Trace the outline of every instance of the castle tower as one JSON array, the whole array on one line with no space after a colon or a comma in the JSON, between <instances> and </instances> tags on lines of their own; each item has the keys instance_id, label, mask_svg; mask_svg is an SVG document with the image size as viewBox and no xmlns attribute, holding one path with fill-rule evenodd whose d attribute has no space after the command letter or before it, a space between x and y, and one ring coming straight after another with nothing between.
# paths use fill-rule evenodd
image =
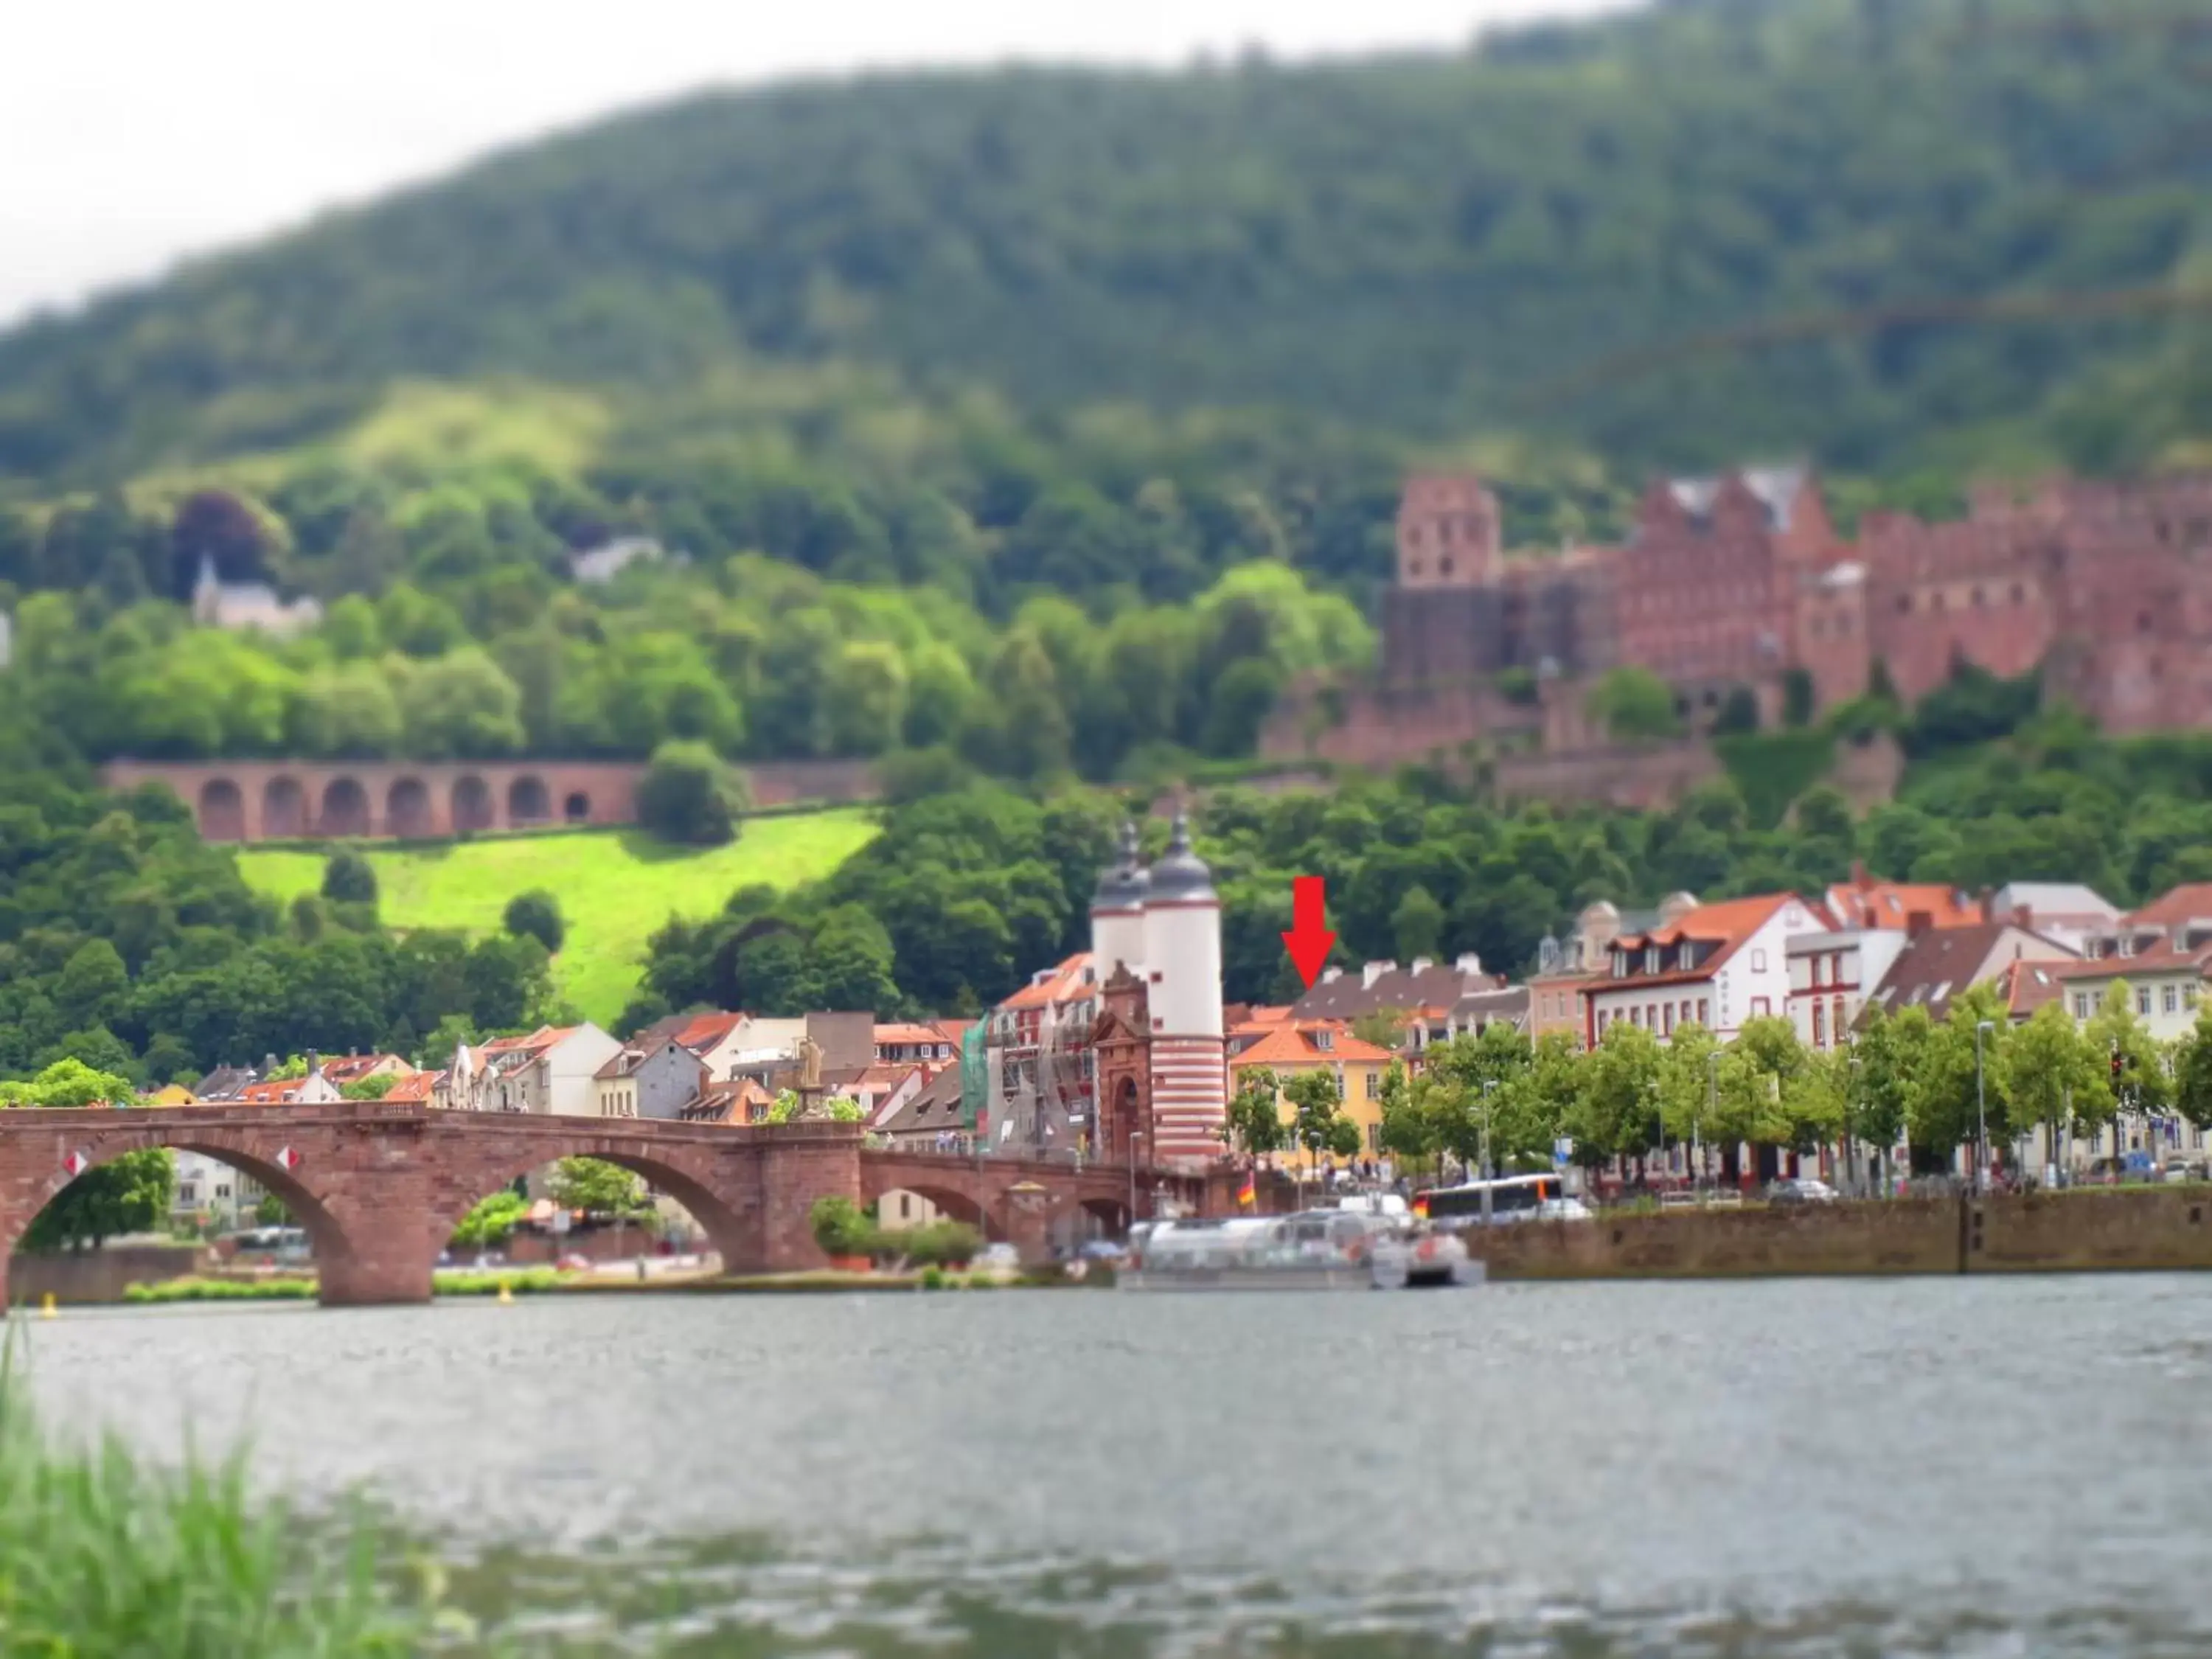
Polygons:
<instances>
[{"instance_id":1,"label":"castle tower","mask_svg":"<svg viewBox=\"0 0 2212 1659\"><path fill-rule=\"evenodd\" d=\"M1203 1165L1219 1155L1227 1097L1226 1055L1223 1007L1220 904L1207 866L1192 849L1187 815L1177 810L1168 851L1152 868L1143 907L1144 957L1152 1030L1151 1105L1158 1161Z\"/></svg>"},{"instance_id":2,"label":"castle tower","mask_svg":"<svg viewBox=\"0 0 2212 1659\"><path fill-rule=\"evenodd\" d=\"M1145 901L1150 887L1149 875L1141 865L1134 823L1124 821L1117 860L1103 872L1091 907L1092 956L1095 976L1101 985L1112 979L1117 967L1126 966L1134 974L1147 959L1146 955Z\"/></svg>"},{"instance_id":3,"label":"castle tower","mask_svg":"<svg viewBox=\"0 0 2212 1659\"><path fill-rule=\"evenodd\" d=\"M1474 587L1490 581L1496 573L1502 556L1502 516L1497 498L1478 478L1465 475L1426 475L1408 478L1402 494L1397 522L1398 584L1402 588Z\"/></svg>"}]
</instances>

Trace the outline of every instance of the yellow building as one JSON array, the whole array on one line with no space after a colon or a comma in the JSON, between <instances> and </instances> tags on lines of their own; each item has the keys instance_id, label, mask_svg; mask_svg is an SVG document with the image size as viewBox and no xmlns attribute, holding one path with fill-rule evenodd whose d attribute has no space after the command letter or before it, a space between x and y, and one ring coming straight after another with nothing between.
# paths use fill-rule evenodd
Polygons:
<instances>
[{"instance_id":1,"label":"yellow building","mask_svg":"<svg viewBox=\"0 0 2212 1659\"><path fill-rule=\"evenodd\" d=\"M1247 1073L1261 1068L1273 1072L1279 1085L1306 1073L1326 1069L1335 1075L1342 1103L1340 1110L1359 1127L1364 1158L1378 1157L1383 1079L1395 1054L1352 1035L1346 1021L1281 1022L1237 1055L1231 1063L1233 1085L1241 1090ZM1284 1168L1314 1167L1315 1158L1304 1147L1293 1146L1275 1160ZM1278 1091L1278 1108L1285 1124L1295 1122L1295 1107ZM1346 1162L1322 1154L1321 1164Z\"/></svg>"}]
</instances>

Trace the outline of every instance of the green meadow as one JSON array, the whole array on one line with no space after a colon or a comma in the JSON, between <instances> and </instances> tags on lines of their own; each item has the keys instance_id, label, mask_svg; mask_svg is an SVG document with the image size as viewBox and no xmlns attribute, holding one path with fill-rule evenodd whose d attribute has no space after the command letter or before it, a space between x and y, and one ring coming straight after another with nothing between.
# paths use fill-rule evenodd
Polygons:
<instances>
[{"instance_id":1,"label":"green meadow","mask_svg":"<svg viewBox=\"0 0 2212 1659\"><path fill-rule=\"evenodd\" d=\"M499 928L507 901L518 893L541 887L557 896L567 926L566 941L553 966L559 991L587 1017L604 1024L613 1021L636 990L647 939L669 917L711 915L741 886L763 884L785 890L824 876L873 838L878 828L868 809L837 808L817 812L748 819L738 842L705 850L674 847L637 830L555 832L444 843L365 848L378 877L381 916L392 927L454 928L477 934ZM240 850L240 868L252 886L285 901L319 889L326 854L289 847Z\"/></svg>"}]
</instances>

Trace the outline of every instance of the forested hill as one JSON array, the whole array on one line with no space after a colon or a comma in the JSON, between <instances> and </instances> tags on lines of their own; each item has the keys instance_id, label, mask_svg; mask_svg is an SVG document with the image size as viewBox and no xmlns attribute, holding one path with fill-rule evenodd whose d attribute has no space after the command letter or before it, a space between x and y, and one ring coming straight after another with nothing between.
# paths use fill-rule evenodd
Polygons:
<instances>
[{"instance_id":1,"label":"forested hill","mask_svg":"<svg viewBox=\"0 0 2212 1659\"><path fill-rule=\"evenodd\" d=\"M762 362L871 375L932 406L984 393L1039 416L1122 403L1164 415L1220 406L1291 411L1423 442L1510 430L1558 437L1629 470L1804 447L1842 472L2061 459L2094 468L2149 463L2212 428L2212 312L2167 308L2174 293L2212 291L2212 141L2203 119L2212 57L2212 0L1679 0L1610 21L1506 34L1465 54L1296 68L1249 62L1171 75L1030 71L895 77L698 97L498 157L460 176L0 339L0 474L52 486L312 440L348 427L394 378L519 376L595 388L692 389Z\"/></svg>"}]
</instances>

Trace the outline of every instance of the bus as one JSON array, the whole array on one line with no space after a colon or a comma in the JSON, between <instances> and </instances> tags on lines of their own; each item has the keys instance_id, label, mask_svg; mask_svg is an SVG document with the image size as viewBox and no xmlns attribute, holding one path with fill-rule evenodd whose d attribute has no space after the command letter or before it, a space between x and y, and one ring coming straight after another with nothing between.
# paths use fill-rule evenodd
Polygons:
<instances>
[{"instance_id":1,"label":"bus","mask_svg":"<svg viewBox=\"0 0 2212 1659\"><path fill-rule=\"evenodd\" d=\"M1449 1188L1425 1189L1416 1193L1413 1201L1413 1212L1444 1227L1480 1224L1484 1215L1484 1195L1488 1194L1490 1215L1493 1222L1517 1221L1534 1216L1544 1203L1565 1196L1562 1177L1553 1172L1471 1182Z\"/></svg>"}]
</instances>

